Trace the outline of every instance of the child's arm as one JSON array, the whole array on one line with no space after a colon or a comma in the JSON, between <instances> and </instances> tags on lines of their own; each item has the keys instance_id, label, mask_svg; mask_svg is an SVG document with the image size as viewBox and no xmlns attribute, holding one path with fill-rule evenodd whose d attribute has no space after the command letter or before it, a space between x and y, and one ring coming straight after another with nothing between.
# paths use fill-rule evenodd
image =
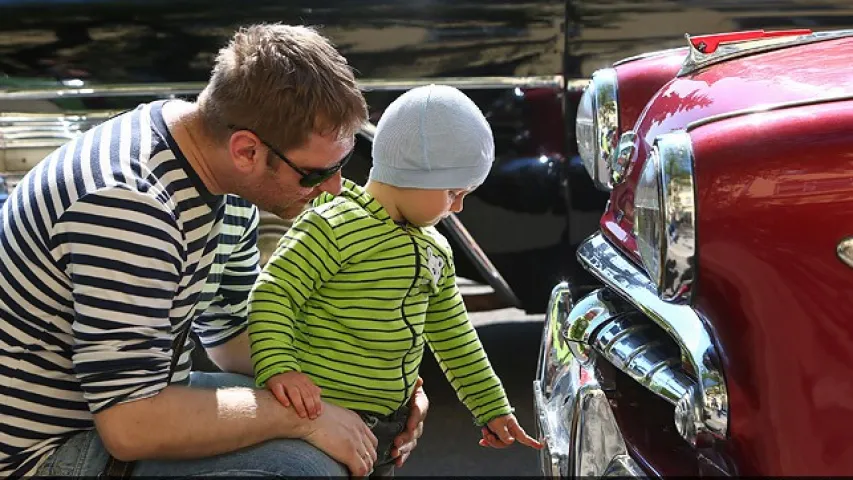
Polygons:
<instances>
[{"instance_id":1,"label":"child's arm","mask_svg":"<svg viewBox=\"0 0 853 480\"><path fill-rule=\"evenodd\" d=\"M537 449L541 449L544 445L539 441L529 436L520 425L513 413L508 415L500 416L489 421L487 425L481 428L482 438L479 443L482 447L490 446L494 448L504 448L509 446L517 440L522 444Z\"/></svg>"},{"instance_id":2,"label":"child's arm","mask_svg":"<svg viewBox=\"0 0 853 480\"><path fill-rule=\"evenodd\" d=\"M326 219L312 209L300 215L279 243L274 254L261 273L251 293L249 302L248 329L256 384L263 387L273 375L293 371L302 372L297 360L297 330L299 326L295 321L309 297L340 269L339 254L333 230Z\"/></svg>"},{"instance_id":3,"label":"child's arm","mask_svg":"<svg viewBox=\"0 0 853 480\"><path fill-rule=\"evenodd\" d=\"M438 294L431 298L424 329L425 336L438 362L460 399L473 414L477 424L484 427L493 425L502 433L501 438L511 443L515 437L520 443L536 448L541 448L541 444L526 434L516 421L501 383L492 368L476 332L468 318L461 295L456 284L455 270L451 261L446 263L442 278L444 283Z\"/></svg>"}]
</instances>

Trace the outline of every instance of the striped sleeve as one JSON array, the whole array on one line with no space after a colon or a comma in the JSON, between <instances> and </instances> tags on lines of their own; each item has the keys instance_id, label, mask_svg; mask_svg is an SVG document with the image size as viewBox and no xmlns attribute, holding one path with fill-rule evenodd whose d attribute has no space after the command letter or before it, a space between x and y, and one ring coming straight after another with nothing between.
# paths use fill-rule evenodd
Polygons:
<instances>
[{"instance_id":1,"label":"striped sleeve","mask_svg":"<svg viewBox=\"0 0 853 480\"><path fill-rule=\"evenodd\" d=\"M294 343L294 322L309 296L332 277L340 268L340 255L334 233L328 221L313 210L308 210L299 217L281 240L277 249L261 273L251 294L249 304L248 328L256 382L259 387L264 385L271 376L289 371L301 371L296 358Z\"/></svg>"},{"instance_id":2,"label":"striped sleeve","mask_svg":"<svg viewBox=\"0 0 853 480\"><path fill-rule=\"evenodd\" d=\"M245 212L226 213L225 221L226 225L234 224L236 232L229 235L240 234L235 247L225 263L220 286L214 299L209 307L193 324L194 329L205 348L211 348L227 342L245 330L248 307L248 295L258 276L259 251L257 247L259 215L257 207L247 204L236 207L236 210L250 210ZM248 226L238 225L249 217Z\"/></svg>"},{"instance_id":3,"label":"striped sleeve","mask_svg":"<svg viewBox=\"0 0 853 480\"><path fill-rule=\"evenodd\" d=\"M443 278L444 283L438 293L431 298L424 329L425 337L441 368L462 402L474 416L476 425L483 425L496 417L513 412L502 385L489 362L475 329L469 320L460 291L457 286L452 256L448 255L450 261L446 262Z\"/></svg>"},{"instance_id":4,"label":"striped sleeve","mask_svg":"<svg viewBox=\"0 0 853 480\"><path fill-rule=\"evenodd\" d=\"M164 205L152 197L116 186L101 189L82 197L63 213L54 226L52 249L60 268L71 278L74 313L72 363L90 410L95 413L118 403L152 396L166 386L171 355L172 327L169 314L179 281L183 260L182 236L174 218Z\"/></svg>"}]
</instances>

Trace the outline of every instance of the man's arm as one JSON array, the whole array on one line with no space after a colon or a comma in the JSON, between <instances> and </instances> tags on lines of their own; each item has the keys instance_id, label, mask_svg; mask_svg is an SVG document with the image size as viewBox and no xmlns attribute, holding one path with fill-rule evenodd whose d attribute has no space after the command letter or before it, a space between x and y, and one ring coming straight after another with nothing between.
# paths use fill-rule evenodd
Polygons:
<instances>
[{"instance_id":1,"label":"man's arm","mask_svg":"<svg viewBox=\"0 0 853 480\"><path fill-rule=\"evenodd\" d=\"M167 386L155 396L116 405L94 415L95 423L106 447L116 458L127 461L157 458L199 458L229 452L270 439L287 437L300 438L308 433L308 422L302 421L289 409L283 409L269 392L249 388L195 389L180 385Z\"/></svg>"},{"instance_id":2,"label":"man's arm","mask_svg":"<svg viewBox=\"0 0 853 480\"><path fill-rule=\"evenodd\" d=\"M355 477L366 475L372 467L358 453L375 450L376 439L361 419L354 412L332 405L324 405L324 415L315 420L300 419L293 409L283 408L269 391L240 387L213 389L195 389L178 385L165 387L157 396L115 405L95 415L95 424L107 450L119 460L199 458L230 452L276 438L302 438L347 466Z\"/></svg>"},{"instance_id":3,"label":"man's arm","mask_svg":"<svg viewBox=\"0 0 853 480\"><path fill-rule=\"evenodd\" d=\"M221 236L239 236L239 240L231 252L223 269L220 285L212 304L193 321L194 330L203 344L210 359L223 371L253 376L246 325L249 293L258 277L260 256L257 243L258 237L259 211L254 205L237 203L227 205L227 215L238 218L240 222L233 221L225 222ZM235 201L229 198L229 202Z\"/></svg>"},{"instance_id":4,"label":"man's arm","mask_svg":"<svg viewBox=\"0 0 853 480\"><path fill-rule=\"evenodd\" d=\"M250 351L248 331L245 330L225 343L206 349L208 356L222 371L241 374L249 376L253 376L253 368Z\"/></svg>"}]
</instances>

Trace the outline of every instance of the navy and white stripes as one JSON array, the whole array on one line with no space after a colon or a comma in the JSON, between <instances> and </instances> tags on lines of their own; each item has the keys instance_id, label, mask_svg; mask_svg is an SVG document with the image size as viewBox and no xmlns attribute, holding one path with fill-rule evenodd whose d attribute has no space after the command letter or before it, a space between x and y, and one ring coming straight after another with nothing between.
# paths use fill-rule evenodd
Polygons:
<instances>
[{"instance_id":1,"label":"navy and white stripes","mask_svg":"<svg viewBox=\"0 0 853 480\"><path fill-rule=\"evenodd\" d=\"M67 436L93 427L92 414L117 403L154 395L166 385L173 335L189 319L205 346L222 344L244 330L248 294L258 274L257 209L239 197L211 195L179 151L161 116L162 102L155 102L111 119L56 150L23 178L0 212L0 476L33 474L39 463ZM190 352L186 348L173 379L179 382L188 376Z\"/></svg>"}]
</instances>

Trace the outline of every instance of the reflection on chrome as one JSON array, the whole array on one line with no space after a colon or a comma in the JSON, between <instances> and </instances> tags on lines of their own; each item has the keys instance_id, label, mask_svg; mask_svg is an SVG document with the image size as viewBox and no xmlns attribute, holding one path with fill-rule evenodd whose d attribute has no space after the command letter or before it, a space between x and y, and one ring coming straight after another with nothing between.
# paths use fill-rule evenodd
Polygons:
<instances>
[{"instance_id":1,"label":"reflection on chrome","mask_svg":"<svg viewBox=\"0 0 853 480\"><path fill-rule=\"evenodd\" d=\"M692 428L683 428L689 435L686 439L693 444L697 444L726 437L728 425L728 395L718 356L709 334L702 321L694 310L686 305L678 305L664 301L657 295L657 289L637 267L619 254L617 250L607 242L601 234L595 234L579 246L577 254L582 265L622 298L664 330L677 345L683 358L688 362L694 376L693 382L695 390L685 390L678 401L684 401L681 411L682 417L676 419L676 424L687 419L695 429L695 438ZM667 388L674 393L681 382L677 379L675 384L669 384ZM695 412L693 418L684 417L691 412Z\"/></svg>"},{"instance_id":2,"label":"reflection on chrome","mask_svg":"<svg viewBox=\"0 0 853 480\"><path fill-rule=\"evenodd\" d=\"M853 268L853 237L847 237L839 242L836 248L837 255L842 262L849 267Z\"/></svg>"},{"instance_id":3,"label":"reflection on chrome","mask_svg":"<svg viewBox=\"0 0 853 480\"><path fill-rule=\"evenodd\" d=\"M658 136L655 141L660 165L662 206L661 204L662 223L665 231L661 232L664 245L662 245L663 260L659 293L663 300L686 303L690 301L695 274L696 232L693 157L691 138L688 133L681 131Z\"/></svg>"},{"instance_id":4,"label":"reflection on chrome","mask_svg":"<svg viewBox=\"0 0 853 480\"><path fill-rule=\"evenodd\" d=\"M600 70L593 75L593 82L595 83L596 131L598 146L598 158L596 162L603 167L600 171L601 183L610 184L607 172L616 154L619 138L618 82L618 77L614 68Z\"/></svg>"},{"instance_id":5,"label":"reflection on chrome","mask_svg":"<svg viewBox=\"0 0 853 480\"><path fill-rule=\"evenodd\" d=\"M611 166L611 180L613 185L618 185L630 174L633 166L636 162L636 154L638 150L638 137L634 131L629 131L622 134L619 140L617 152L613 159Z\"/></svg>"},{"instance_id":6,"label":"reflection on chrome","mask_svg":"<svg viewBox=\"0 0 853 480\"><path fill-rule=\"evenodd\" d=\"M572 303L568 286L564 282L554 289L546 317L539 368L533 387L539 437L545 440L545 447L539 453L543 473L549 476L559 477L643 475L641 469L630 457L607 398L596 379L593 365L584 365L569 352L563 328Z\"/></svg>"}]
</instances>

